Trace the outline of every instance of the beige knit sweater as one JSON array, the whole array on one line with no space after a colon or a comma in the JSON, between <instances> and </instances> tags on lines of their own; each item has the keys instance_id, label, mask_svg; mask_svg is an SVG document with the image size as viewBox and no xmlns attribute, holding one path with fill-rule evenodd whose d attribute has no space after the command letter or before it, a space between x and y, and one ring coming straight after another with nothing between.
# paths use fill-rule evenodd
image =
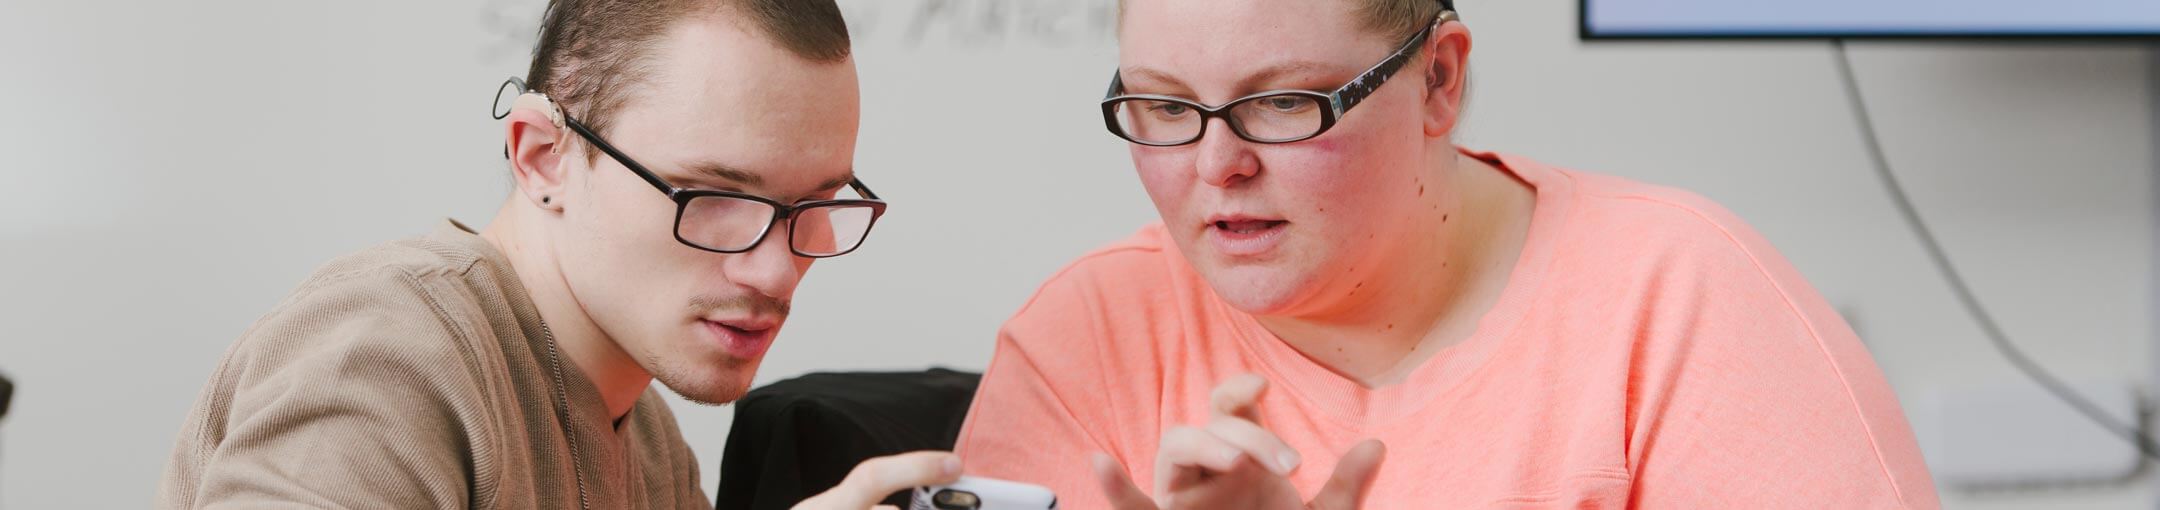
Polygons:
<instances>
[{"instance_id":1,"label":"beige knit sweater","mask_svg":"<svg viewBox=\"0 0 2160 510\"><path fill-rule=\"evenodd\" d=\"M186 421L158 492L160 508L251 507L532 509L537 508L710 508L700 485L697 464L662 397L650 388L618 424L608 416L596 388L568 359L561 359L559 380L539 315L504 256L470 230L452 221L427 236L385 244L329 263L250 329L228 350Z\"/></svg>"}]
</instances>

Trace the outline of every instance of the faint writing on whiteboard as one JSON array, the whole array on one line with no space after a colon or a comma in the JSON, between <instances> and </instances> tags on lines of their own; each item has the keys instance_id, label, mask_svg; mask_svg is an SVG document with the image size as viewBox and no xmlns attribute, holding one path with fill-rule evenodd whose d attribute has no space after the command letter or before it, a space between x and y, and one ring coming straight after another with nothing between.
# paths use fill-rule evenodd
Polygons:
<instances>
[{"instance_id":1,"label":"faint writing on whiteboard","mask_svg":"<svg viewBox=\"0 0 2160 510\"><path fill-rule=\"evenodd\" d=\"M837 0L850 26L851 36L858 47L990 47L1010 45L1063 46L1108 45L1115 37L1117 0ZM486 64L520 63L530 57L546 2L542 0L483 0L477 19L479 28L492 36L477 57Z\"/></svg>"},{"instance_id":2,"label":"faint writing on whiteboard","mask_svg":"<svg viewBox=\"0 0 2160 510\"><path fill-rule=\"evenodd\" d=\"M913 47L929 45L974 46L1030 45L1059 46L1105 45L1113 40L1116 23L1116 0L840 0L839 4L849 21L852 35L859 48L871 45Z\"/></svg>"}]
</instances>

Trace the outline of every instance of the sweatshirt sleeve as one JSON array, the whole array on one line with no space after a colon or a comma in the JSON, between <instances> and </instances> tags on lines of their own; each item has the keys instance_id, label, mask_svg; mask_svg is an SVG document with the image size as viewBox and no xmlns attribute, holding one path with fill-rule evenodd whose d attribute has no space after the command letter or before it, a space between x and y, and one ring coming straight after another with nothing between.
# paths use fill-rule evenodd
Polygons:
<instances>
[{"instance_id":1,"label":"sweatshirt sleeve","mask_svg":"<svg viewBox=\"0 0 2160 510\"><path fill-rule=\"evenodd\" d=\"M228 353L190 419L160 494L162 508L314 507L319 508L467 508L491 493L479 471L489 466L489 445L473 443L486 427L479 384L471 378L474 356L438 303L412 277L399 273L385 286L382 274L327 282L297 294L258 324Z\"/></svg>"},{"instance_id":2,"label":"sweatshirt sleeve","mask_svg":"<svg viewBox=\"0 0 2160 510\"><path fill-rule=\"evenodd\" d=\"M1686 234L1668 239L1674 249L1647 299L1651 318L1640 331L1629 383L1629 461L1634 480L1631 508L1886 509L1934 510L1940 506L1913 434L1887 381L1857 336L1819 294L1757 234L1728 213L1707 201L1688 196L1667 203L1693 219Z\"/></svg>"},{"instance_id":3,"label":"sweatshirt sleeve","mask_svg":"<svg viewBox=\"0 0 2160 510\"><path fill-rule=\"evenodd\" d=\"M1061 508L1099 508L1105 505L1090 467L1090 457L1097 452L1109 454L1128 466L1153 462L1151 455L1127 447L1151 443L1127 436L1154 429L1147 417L1118 415L1148 405L1144 402L1114 401L1140 394L1134 381L1109 382L1120 373L1105 351L1109 342L1119 341L1107 334L1102 315L1111 312L1083 271L1069 270L1046 283L1028 304L1000 329L994 357L982 381L956 448L969 474L1042 485L1056 493Z\"/></svg>"}]
</instances>

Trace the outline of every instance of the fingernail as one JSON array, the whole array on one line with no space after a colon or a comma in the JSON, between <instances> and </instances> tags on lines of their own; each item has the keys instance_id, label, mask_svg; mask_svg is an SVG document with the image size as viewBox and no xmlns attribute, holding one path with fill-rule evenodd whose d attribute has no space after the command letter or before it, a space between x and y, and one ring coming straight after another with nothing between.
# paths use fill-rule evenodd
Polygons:
<instances>
[{"instance_id":1,"label":"fingernail","mask_svg":"<svg viewBox=\"0 0 2160 510\"><path fill-rule=\"evenodd\" d=\"M1298 466L1301 460L1299 455L1294 452L1282 452L1277 455L1276 460L1280 470L1281 474L1287 474Z\"/></svg>"},{"instance_id":2,"label":"fingernail","mask_svg":"<svg viewBox=\"0 0 2160 510\"><path fill-rule=\"evenodd\" d=\"M943 469L946 476L956 476L961 474L963 468L961 460L955 456L948 456L943 462Z\"/></svg>"}]
</instances>

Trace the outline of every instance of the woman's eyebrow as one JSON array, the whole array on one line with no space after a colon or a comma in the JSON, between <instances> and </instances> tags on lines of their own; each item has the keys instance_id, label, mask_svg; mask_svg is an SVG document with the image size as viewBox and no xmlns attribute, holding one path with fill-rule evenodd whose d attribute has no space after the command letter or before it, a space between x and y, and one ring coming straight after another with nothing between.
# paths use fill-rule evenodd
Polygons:
<instances>
[{"instance_id":1,"label":"woman's eyebrow","mask_svg":"<svg viewBox=\"0 0 2160 510\"><path fill-rule=\"evenodd\" d=\"M1326 76L1350 73L1348 69L1332 63L1309 60L1288 60L1269 65L1249 74L1242 78L1235 84L1239 91L1253 91L1262 86L1277 82L1291 76ZM1167 72L1144 66L1135 66L1121 70L1122 76L1129 78L1139 77L1145 82L1162 84L1177 90L1186 91L1192 90L1183 81Z\"/></svg>"},{"instance_id":2,"label":"woman's eyebrow","mask_svg":"<svg viewBox=\"0 0 2160 510\"><path fill-rule=\"evenodd\" d=\"M1157 82L1177 89L1190 90L1181 80L1166 72L1143 66L1136 66L1119 71L1124 80L1130 77L1137 77L1147 81Z\"/></svg>"},{"instance_id":3,"label":"woman's eyebrow","mask_svg":"<svg viewBox=\"0 0 2160 510\"><path fill-rule=\"evenodd\" d=\"M1275 83L1292 76L1324 76L1340 74L1348 72L1345 68L1330 63L1307 60L1290 60L1272 64L1246 76L1237 84L1241 90L1251 90L1266 84Z\"/></svg>"}]
</instances>

